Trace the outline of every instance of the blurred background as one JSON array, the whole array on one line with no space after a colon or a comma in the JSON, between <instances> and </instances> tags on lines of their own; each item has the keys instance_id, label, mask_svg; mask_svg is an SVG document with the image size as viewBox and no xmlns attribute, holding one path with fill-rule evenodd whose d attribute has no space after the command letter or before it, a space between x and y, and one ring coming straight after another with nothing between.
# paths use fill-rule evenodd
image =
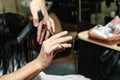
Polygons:
<instances>
[{"instance_id":1,"label":"blurred background","mask_svg":"<svg viewBox=\"0 0 120 80\"><path fill-rule=\"evenodd\" d=\"M108 16L106 17L110 16L110 17L115 15L116 10L118 5L116 4L117 0L116 1L114 0L46 0L46 4L48 8L49 13L50 12L54 12L62 22L69 23L77 23L78 18L82 18L78 20L86 21L92 23L97 23L104 24L105 22L105 17ZM29 8L29 4L31 0L0 0L0 13L9 12L15 12L21 14L25 16L29 16L30 15ZM78 13L79 9L81 11L78 15ZM80 13L81 17L78 17L78 16Z\"/></svg>"}]
</instances>

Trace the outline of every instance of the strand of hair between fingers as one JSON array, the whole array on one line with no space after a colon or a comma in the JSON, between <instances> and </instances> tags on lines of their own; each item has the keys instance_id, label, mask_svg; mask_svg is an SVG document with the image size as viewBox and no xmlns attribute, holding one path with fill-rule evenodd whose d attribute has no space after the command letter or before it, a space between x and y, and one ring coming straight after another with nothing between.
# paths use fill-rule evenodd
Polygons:
<instances>
[{"instance_id":1,"label":"strand of hair between fingers","mask_svg":"<svg viewBox=\"0 0 120 80\"><path fill-rule=\"evenodd\" d=\"M48 32L49 30L50 35L53 36L55 34L48 29L46 24L43 24L42 28L47 30ZM66 50L65 49L61 43L59 43L62 48L62 50Z\"/></svg>"}]
</instances>

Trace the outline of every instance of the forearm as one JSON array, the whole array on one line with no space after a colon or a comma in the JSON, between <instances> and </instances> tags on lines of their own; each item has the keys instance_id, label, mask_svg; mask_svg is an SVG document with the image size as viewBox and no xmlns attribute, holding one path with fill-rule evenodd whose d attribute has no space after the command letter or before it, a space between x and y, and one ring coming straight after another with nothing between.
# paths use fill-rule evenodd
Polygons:
<instances>
[{"instance_id":1,"label":"forearm","mask_svg":"<svg viewBox=\"0 0 120 80\"><path fill-rule=\"evenodd\" d=\"M37 74L39 74L40 71L42 71L42 66L40 65L36 59L31 62L27 64L20 69L16 71L9 74L4 75L0 77L0 80L9 80L7 79L12 80L30 80L34 78Z\"/></svg>"}]
</instances>

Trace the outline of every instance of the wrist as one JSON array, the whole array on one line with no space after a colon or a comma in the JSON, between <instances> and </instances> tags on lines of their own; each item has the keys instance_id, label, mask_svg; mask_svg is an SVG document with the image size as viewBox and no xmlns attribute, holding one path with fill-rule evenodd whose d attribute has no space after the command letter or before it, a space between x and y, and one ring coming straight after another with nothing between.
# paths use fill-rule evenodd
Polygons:
<instances>
[{"instance_id":1,"label":"wrist","mask_svg":"<svg viewBox=\"0 0 120 80\"><path fill-rule=\"evenodd\" d=\"M42 71L44 69L41 63L38 59L33 60L35 61L36 67L38 70Z\"/></svg>"}]
</instances>

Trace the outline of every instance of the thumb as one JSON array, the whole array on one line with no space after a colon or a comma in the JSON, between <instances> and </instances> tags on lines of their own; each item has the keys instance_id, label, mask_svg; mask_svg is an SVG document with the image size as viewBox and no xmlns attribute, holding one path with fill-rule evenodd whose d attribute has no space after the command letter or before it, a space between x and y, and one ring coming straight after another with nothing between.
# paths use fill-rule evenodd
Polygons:
<instances>
[{"instance_id":1,"label":"thumb","mask_svg":"<svg viewBox=\"0 0 120 80\"><path fill-rule=\"evenodd\" d=\"M38 16L36 15L34 16L33 14L33 23L35 27L38 27L39 23Z\"/></svg>"}]
</instances>

